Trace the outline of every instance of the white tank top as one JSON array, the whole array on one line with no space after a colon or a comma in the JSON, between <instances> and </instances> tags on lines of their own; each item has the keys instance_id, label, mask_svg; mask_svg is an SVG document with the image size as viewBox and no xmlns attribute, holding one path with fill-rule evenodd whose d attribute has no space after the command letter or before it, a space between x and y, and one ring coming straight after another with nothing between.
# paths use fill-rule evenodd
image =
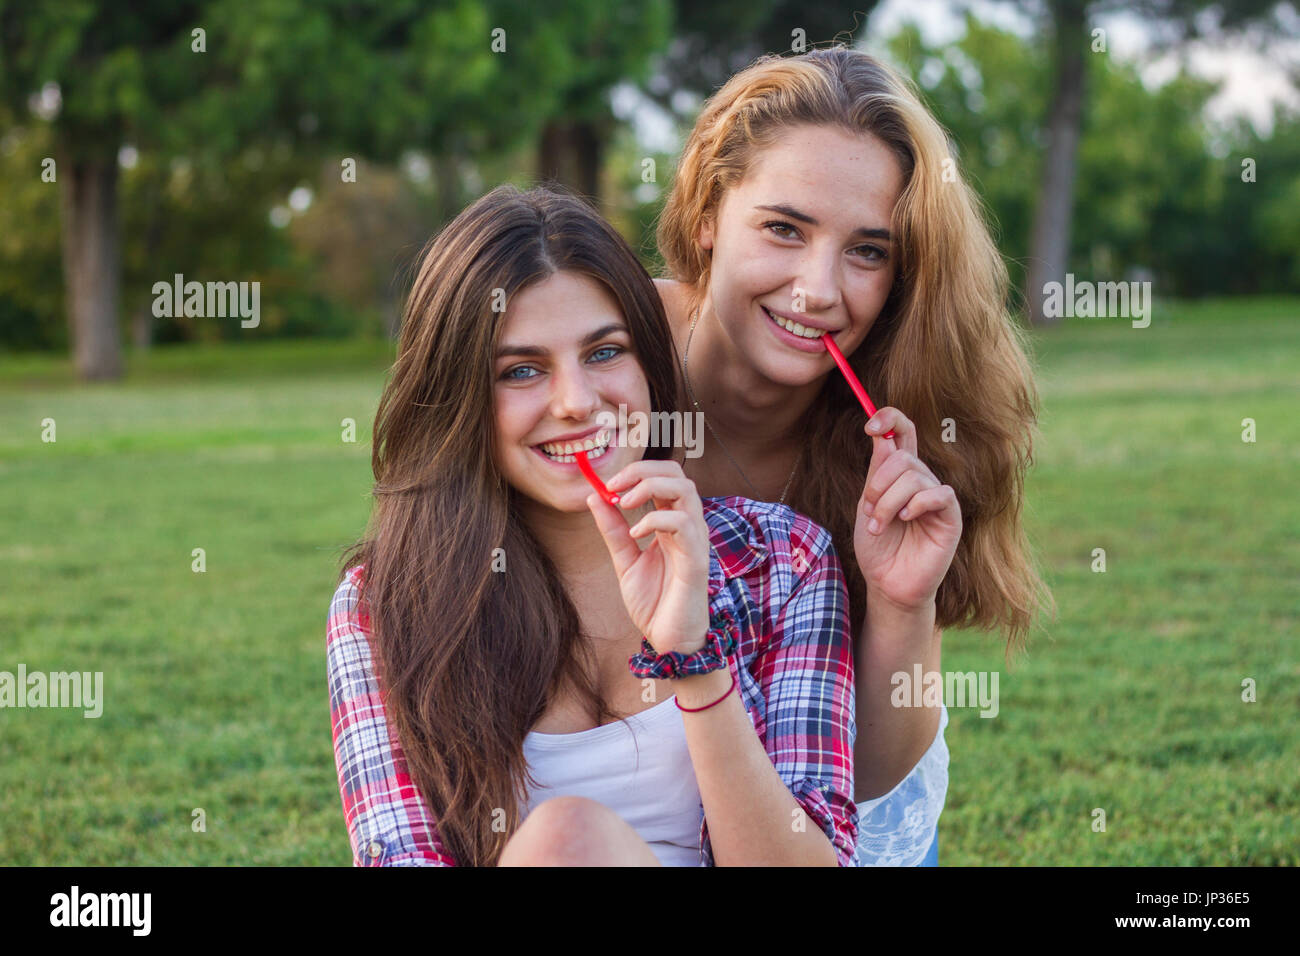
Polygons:
<instances>
[{"instance_id":1,"label":"white tank top","mask_svg":"<svg viewBox=\"0 0 1300 956\"><path fill-rule=\"evenodd\" d=\"M521 821L542 801L561 795L582 796L605 804L636 830L664 866L700 866L699 834L704 812L686 741L682 715L672 697L621 721L570 734L527 733L522 747L537 788L529 788Z\"/></svg>"}]
</instances>

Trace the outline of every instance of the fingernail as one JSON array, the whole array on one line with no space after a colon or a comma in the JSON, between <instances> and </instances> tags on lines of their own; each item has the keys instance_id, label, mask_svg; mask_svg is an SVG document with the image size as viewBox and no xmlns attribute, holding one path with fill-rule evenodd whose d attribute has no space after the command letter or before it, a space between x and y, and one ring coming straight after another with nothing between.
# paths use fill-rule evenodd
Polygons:
<instances>
[{"instance_id":1,"label":"fingernail","mask_svg":"<svg viewBox=\"0 0 1300 956\"><path fill-rule=\"evenodd\" d=\"M905 518L909 517L909 511L905 506L899 513L900 517Z\"/></svg>"},{"instance_id":2,"label":"fingernail","mask_svg":"<svg viewBox=\"0 0 1300 956\"><path fill-rule=\"evenodd\" d=\"M880 422L876 421L871 421L867 427L870 432L876 433L880 431L882 426Z\"/></svg>"},{"instance_id":3,"label":"fingernail","mask_svg":"<svg viewBox=\"0 0 1300 956\"><path fill-rule=\"evenodd\" d=\"M870 522L868 528L869 532L874 534L879 532L879 522L873 518Z\"/></svg>"}]
</instances>

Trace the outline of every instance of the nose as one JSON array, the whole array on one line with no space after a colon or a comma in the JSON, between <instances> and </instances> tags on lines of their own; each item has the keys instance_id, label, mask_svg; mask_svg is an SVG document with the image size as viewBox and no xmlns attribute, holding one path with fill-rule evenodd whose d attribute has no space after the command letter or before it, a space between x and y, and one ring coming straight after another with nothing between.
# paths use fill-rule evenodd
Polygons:
<instances>
[{"instance_id":1,"label":"nose","mask_svg":"<svg viewBox=\"0 0 1300 956\"><path fill-rule=\"evenodd\" d=\"M794 305L802 298L803 310L810 313L823 312L836 306L840 299L839 270L837 255L828 247L810 246L801 260L793 291Z\"/></svg>"},{"instance_id":2,"label":"nose","mask_svg":"<svg viewBox=\"0 0 1300 956\"><path fill-rule=\"evenodd\" d=\"M556 367L552 380L553 384L550 402L552 416L558 419L572 419L584 423L600 406L600 398L586 369L578 361Z\"/></svg>"}]
</instances>

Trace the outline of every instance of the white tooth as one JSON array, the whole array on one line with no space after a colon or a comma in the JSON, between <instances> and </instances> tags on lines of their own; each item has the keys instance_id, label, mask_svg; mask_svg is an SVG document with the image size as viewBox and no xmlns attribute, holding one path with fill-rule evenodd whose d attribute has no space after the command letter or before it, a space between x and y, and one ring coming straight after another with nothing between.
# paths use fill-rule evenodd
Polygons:
<instances>
[{"instance_id":1,"label":"white tooth","mask_svg":"<svg viewBox=\"0 0 1300 956\"><path fill-rule=\"evenodd\" d=\"M539 446L546 453L557 460L575 460L574 456L578 450L594 451L598 449L603 450L611 441L612 435L608 430L593 438L580 441L557 443L545 443Z\"/></svg>"},{"instance_id":2,"label":"white tooth","mask_svg":"<svg viewBox=\"0 0 1300 956\"><path fill-rule=\"evenodd\" d=\"M784 318L771 313L769 313L776 322L783 328L801 337L812 339L813 338L819 338L822 334L819 330L806 327L799 323Z\"/></svg>"}]
</instances>

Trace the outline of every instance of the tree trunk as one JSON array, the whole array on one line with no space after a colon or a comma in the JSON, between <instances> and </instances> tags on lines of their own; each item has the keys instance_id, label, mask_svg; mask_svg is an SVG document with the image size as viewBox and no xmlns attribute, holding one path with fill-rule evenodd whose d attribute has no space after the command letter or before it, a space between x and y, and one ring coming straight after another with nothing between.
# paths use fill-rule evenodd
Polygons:
<instances>
[{"instance_id":1,"label":"tree trunk","mask_svg":"<svg viewBox=\"0 0 1300 956\"><path fill-rule=\"evenodd\" d=\"M1043 311L1046 284L1054 281L1063 282L1068 267L1074 187L1082 119L1087 38L1086 0L1055 0L1051 4L1054 32L1053 64L1056 75L1048 122L1048 142L1033 230L1027 273L1026 299L1031 323L1037 325L1056 324L1060 317L1045 317Z\"/></svg>"},{"instance_id":2,"label":"tree trunk","mask_svg":"<svg viewBox=\"0 0 1300 956\"><path fill-rule=\"evenodd\" d=\"M62 253L70 342L77 375L84 380L116 379L122 376L123 364L118 314L120 283L120 249L116 194L118 168L112 158L79 159L62 150L57 171L61 183Z\"/></svg>"},{"instance_id":3,"label":"tree trunk","mask_svg":"<svg viewBox=\"0 0 1300 956\"><path fill-rule=\"evenodd\" d=\"M604 141L597 126L591 122L553 120L547 124L541 135L538 153L538 177L544 183L550 181L557 182L577 192L599 207L600 201L600 188L599 177L603 156Z\"/></svg>"}]
</instances>

